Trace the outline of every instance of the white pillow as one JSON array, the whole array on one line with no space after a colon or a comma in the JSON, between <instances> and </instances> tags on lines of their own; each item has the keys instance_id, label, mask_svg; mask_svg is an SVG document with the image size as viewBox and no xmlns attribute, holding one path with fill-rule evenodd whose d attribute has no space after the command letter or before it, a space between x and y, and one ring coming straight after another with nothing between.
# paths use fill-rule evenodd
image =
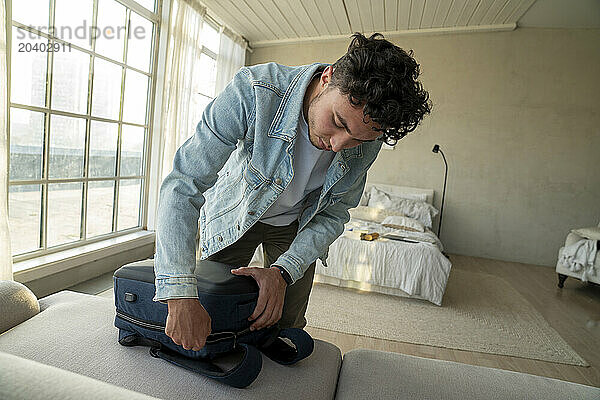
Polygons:
<instances>
[{"instance_id":1,"label":"white pillow","mask_svg":"<svg viewBox=\"0 0 600 400\"><path fill-rule=\"evenodd\" d=\"M388 216L383 220L382 225L390 228L416 232L425 232L425 226L419 221L415 219L409 217L403 216Z\"/></svg>"},{"instance_id":2,"label":"white pillow","mask_svg":"<svg viewBox=\"0 0 600 400\"><path fill-rule=\"evenodd\" d=\"M371 189L375 188L379 191L393 197L413 200L418 201L427 201L427 194L425 193L408 193L410 192L402 193L393 193L384 189L382 189L376 186L372 186ZM368 192L370 196L370 194L372 190Z\"/></svg>"},{"instance_id":3,"label":"white pillow","mask_svg":"<svg viewBox=\"0 0 600 400\"><path fill-rule=\"evenodd\" d=\"M587 239L594 240L600 240L600 227L590 227L588 228L581 228L572 230L572 232L578 235Z\"/></svg>"},{"instance_id":4,"label":"white pillow","mask_svg":"<svg viewBox=\"0 0 600 400\"><path fill-rule=\"evenodd\" d=\"M427 227L431 228L433 219L439 212L436 208L426 202L407 199L388 194L372 186L368 206L383 209L397 211L407 216L418 220Z\"/></svg>"},{"instance_id":5,"label":"white pillow","mask_svg":"<svg viewBox=\"0 0 600 400\"><path fill-rule=\"evenodd\" d=\"M391 208L395 205L389 195L375 187L372 187L369 194L369 199L368 206L372 207L383 208Z\"/></svg>"},{"instance_id":6,"label":"white pillow","mask_svg":"<svg viewBox=\"0 0 600 400\"><path fill-rule=\"evenodd\" d=\"M389 216L402 216L402 214L396 211L370 207L366 206L359 206L353 209L349 209L349 211L351 218L374 222L378 223L382 223L385 218Z\"/></svg>"}]
</instances>

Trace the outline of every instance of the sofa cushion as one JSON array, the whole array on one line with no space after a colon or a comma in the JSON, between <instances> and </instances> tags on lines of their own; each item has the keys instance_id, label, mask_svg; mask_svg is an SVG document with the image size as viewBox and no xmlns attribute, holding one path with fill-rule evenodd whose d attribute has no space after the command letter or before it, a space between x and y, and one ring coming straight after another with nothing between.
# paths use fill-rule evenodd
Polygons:
<instances>
[{"instance_id":1,"label":"sofa cushion","mask_svg":"<svg viewBox=\"0 0 600 400\"><path fill-rule=\"evenodd\" d=\"M0 334L30 318L40 312L40 307L37 299L33 292L24 285L15 281L3 280L0 283Z\"/></svg>"},{"instance_id":2,"label":"sofa cushion","mask_svg":"<svg viewBox=\"0 0 600 400\"><path fill-rule=\"evenodd\" d=\"M521 373L440 360L430 359L387 352L358 349L345 353L339 379L336 400L356 399L426 399L465 400L471 399L506 400L531 398L548 400L581 399L600 398L600 389L573 383Z\"/></svg>"},{"instance_id":3,"label":"sofa cushion","mask_svg":"<svg viewBox=\"0 0 600 400\"><path fill-rule=\"evenodd\" d=\"M118 330L113 325L115 309L111 299L71 292L63 291L40 300L42 312L0 336L0 350L71 371L132 390L160 398L195 399L201 398L220 399L275 399L288 398L333 399L341 360L340 350L332 344L316 340L313 355L293 366L282 366L263 356L263 368L257 379L246 389L232 388L150 356L147 347L123 347L117 343Z\"/></svg>"},{"instance_id":4,"label":"sofa cushion","mask_svg":"<svg viewBox=\"0 0 600 400\"><path fill-rule=\"evenodd\" d=\"M46 365L20 357L0 352L0 399L7 400L104 400L108 399L115 400L151 400L156 398L128 390L58 368ZM32 376L36 383L32 386Z\"/></svg>"}]
</instances>

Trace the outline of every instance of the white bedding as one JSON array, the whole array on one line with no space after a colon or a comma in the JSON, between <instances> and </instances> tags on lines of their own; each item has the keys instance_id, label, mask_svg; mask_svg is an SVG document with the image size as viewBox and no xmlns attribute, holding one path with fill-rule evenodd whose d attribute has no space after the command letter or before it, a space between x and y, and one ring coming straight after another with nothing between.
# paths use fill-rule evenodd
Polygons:
<instances>
[{"instance_id":1,"label":"white bedding","mask_svg":"<svg viewBox=\"0 0 600 400\"><path fill-rule=\"evenodd\" d=\"M423 232L412 232L385 227L376 221L382 222L390 211L385 208L379 211L380 220L371 215L377 209L365 210L373 186L391 195L412 199L416 196L424 197L427 204L432 205L434 190L375 183L367 183L363 194L364 203L354 211L355 216L345 225L345 232L330 245L326 267L317 259L314 281L340 286L400 296L423 299L441 307L443 297L451 267L450 261L442 254L443 248L442 244L434 233L428 229ZM377 232L381 234L392 233L422 242L410 243L383 238L371 242L360 240L360 231ZM263 265L262 245L258 247L251 262L252 265ZM367 218L369 221L357 218Z\"/></svg>"},{"instance_id":2,"label":"white bedding","mask_svg":"<svg viewBox=\"0 0 600 400\"><path fill-rule=\"evenodd\" d=\"M346 225L344 233L330 245L326 267L317 259L314 281L333 285L383 293L393 295L423 299L440 306L452 264L441 252L442 244L434 233L428 230L424 232L407 232L385 227L377 223L355 219L351 219ZM359 239L361 231L377 232L381 234L394 233L413 239L430 241L436 243L408 243L382 238L372 241L363 241ZM250 265L263 266L262 246L258 246Z\"/></svg>"},{"instance_id":3,"label":"white bedding","mask_svg":"<svg viewBox=\"0 0 600 400\"><path fill-rule=\"evenodd\" d=\"M391 294L406 295L427 300L437 305L441 305L443 296L451 267L451 263L441 252L442 244L434 233L428 230L424 232L411 232L389 228L374 222L352 219L346 225L344 234L334 241L330 247L326 268L318 259L316 267L316 281L344 286L377 291ZM373 241L363 241L358 239L361 231L377 232L381 234L393 233L417 240L429 241L433 243L409 243L383 238Z\"/></svg>"}]
</instances>

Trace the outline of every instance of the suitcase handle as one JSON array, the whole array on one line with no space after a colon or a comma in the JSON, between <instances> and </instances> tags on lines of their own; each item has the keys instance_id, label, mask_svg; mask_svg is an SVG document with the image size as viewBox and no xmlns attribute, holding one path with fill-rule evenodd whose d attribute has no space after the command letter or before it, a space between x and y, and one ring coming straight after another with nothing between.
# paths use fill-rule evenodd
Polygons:
<instances>
[{"instance_id":1,"label":"suitcase handle","mask_svg":"<svg viewBox=\"0 0 600 400\"><path fill-rule=\"evenodd\" d=\"M253 346L241 342L238 346L243 352L243 358L240 363L233 368L227 371L223 371L220 367L205 359L191 359L163 346L150 348L150 353L153 357L160 358L173 364L183 368L200 374L225 384L238 388L244 388L250 385L256 379L260 372L262 367L262 357L259 351Z\"/></svg>"},{"instance_id":2,"label":"suitcase handle","mask_svg":"<svg viewBox=\"0 0 600 400\"><path fill-rule=\"evenodd\" d=\"M263 353L271 359L276 362L283 365L291 365L309 356L314 351L314 341L308 333L302 329L296 328L288 328L280 330L274 341L270 341L267 346L259 348ZM287 338L294 344L295 348L290 346L279 338Z\"/></svg>"}]
</instances>

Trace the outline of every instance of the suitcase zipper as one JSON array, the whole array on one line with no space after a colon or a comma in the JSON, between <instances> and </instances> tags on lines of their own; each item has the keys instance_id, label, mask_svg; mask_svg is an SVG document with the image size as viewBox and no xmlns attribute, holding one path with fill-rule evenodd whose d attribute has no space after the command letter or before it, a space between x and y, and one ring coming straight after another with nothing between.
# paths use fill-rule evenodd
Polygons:
<instances>
[{"instance_id":1,"label":"suitcase zipper","mask_svg":"<svg viewBox=\"0 0 600 400\"><path fill-rule=\"evenodd\" d=\"M210 334L207 338L206 343L210 344L230 339L234 339L234 348L237 341L237 338L250 332L249 327L239 332L215 332ZM153 323L133 317L120 311L116 311L116 315L121 318L136 325L147 328L153 330L164 332L165 326L159 324Z\"/></svg>"},{"instance_id":2,"label":"suitcase zipper","mask_svg":"<svg viewBox=\"0 0 600 400\"><path fill-rule=\"evenodd\" d=\"M164 331L165 327L165 326L158 324L150 323L150 322L138 319L126 314L119 311L116 311L116 315L121 318L127 321L132 323L149 329L161 331Z\"/></svg>"}]
</instances>

